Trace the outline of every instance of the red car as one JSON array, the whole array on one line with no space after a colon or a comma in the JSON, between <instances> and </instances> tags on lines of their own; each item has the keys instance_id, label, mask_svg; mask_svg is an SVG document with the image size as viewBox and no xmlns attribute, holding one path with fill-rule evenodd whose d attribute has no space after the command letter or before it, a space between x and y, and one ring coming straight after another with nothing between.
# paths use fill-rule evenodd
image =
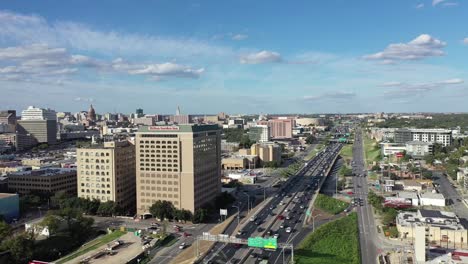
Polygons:
<instances>
[{"instance_id":1,"label":"red car","mask_svg":"<svg viewBox=\"0 0 468 264\"><path fill-rule=\"evenodd\" d=\"M352 195L355 194L351 191L347 192L348 195Z\"/></svg>"},{"instance_id":2,"label":"red car","mask_svg":"<svg viewBox=\"0 0 468 264\"><path fill-rule=\"evenodd\" d=\"M285 217L282 215L278 215L277 219L278 218L280 220L284 220Z\"/></svg>"},{"instance_id":3,"label":"red car","mask_svg":"<svg viewBox=\"0 0 468 264\"><path fill-rule=\"evenodd\" d=\"M186 232L184 232L183 235L184 237L188 237L192 235L191 234Z\"/></svg>"}]
</instances>

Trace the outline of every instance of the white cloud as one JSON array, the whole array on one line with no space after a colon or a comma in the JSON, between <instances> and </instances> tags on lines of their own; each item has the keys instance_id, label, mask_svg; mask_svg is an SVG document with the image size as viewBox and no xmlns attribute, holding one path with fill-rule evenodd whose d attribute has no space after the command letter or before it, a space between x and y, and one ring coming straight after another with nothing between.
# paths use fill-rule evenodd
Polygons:
<instances>
[{"instance_id":1,"label":"white cloud","mask_svg":"<svg viewBox=\"0 0 468 264\"><path fill-rule=\"evenodd\" d=\"M386 64L390 64L399 61L404 61L419 60L431 57L442 56L446 53L442 50L446 45L446 43L427 34L422 34L408 43L404 43L390 44L384 51L364 56L364 59L371 60L380 60Z\"/></svg>"},{"instance_id":2,"label":"white cloud","mask_svg":"<svg viewBox=\"0 0 468 264\"><path fill-rule=\"evenodd\" d=\"M432 2L432 6L435 6L447 0L433 0Z\"/></svg>"},{"instance_id":3,"label":"white cloud","mask_svg":"<svg viewBox=\"0 0 468 264\"><path fill-rule=\"evenodd\" d=\"M463 43L466 45L468 45L468 37L466 37L465 39L464 37Z\"/></svg>"},{"instance_id":4,"label":"white cloud","mask_svg":"<svg viewBox=\"0 0 468 264\"><path fill-rule=\"evenodd\" d=\"M348 100L353 98L357 95L353 92L341 91L337 91L335 92L325 93L320 95L310 96L304 96L303 99L307 101L324 100Z\"/></svg>"},{"instance_id":5,"label":"white cloud","mask_svg":"<svg viewBox=\"0 0 468 264\"><path fill-rule=\"evenodd\" d=\"M441 4L445 7L452 7L460 5L459 4L455 2L448 2Z\"/></svg>"},{"instance_id":6,"label":"white cloud","mask_svg":"<svg viewBox=\"0 0 468 264\"><path fill-rule=\"evenodd\" d=\"M232 40L234 40L239 41L244 40L248 38L248 35L244 34L236 34L232 36Z\"/></svg>"},{"instance_id":7,"label":"white cloud","mask_svg":"<svg viewBox=\"0 0 468 264\"><path fill-rule=\"evenodd\" d=\"M89 98L77 97L73 99L75 100L73 101L82 102L86 102L91 103L95 101L94 98Z\"/></svg>"},{"instance_id":8,"label":"white cloud","mask_svg":"<svg viewBox=\"0 0 468 264\"><path fill-rule=\"evenodd\" d=\"M172 63L170 62L158 64L133 64L126 62L123 59L119 58L112 62L111 66L114 70L127 73L133 75L146 75L151 77L151 80L159 81L163 77L175 77L194 78L198 78L204 72L204 68L200 68L196 69L183 65Z\"/></svg>"},{"instance_id":9,"label":"white cloud","mask_svg":"<svg viewBox=\"0 0 468 264\"><path fill-rule=\"evenodd\" d=\"M421 4L415 5L417 6L414 8L419 9L425 8L423 7L425 6L424 3L419 3Z\"/></svg>"},{"instance_id":10,"label":"white cloud","mask_svg":"<svg viewBox=\"0 0 468 264\"><path fill-rule=\"evenodd\" d=\"M241 56L240 61L240 63L245 64L255 64L270 63L274 63L281 62L282 60L280 53L269 51L264 50L257 53L252 53L245 55Z\"/></svg>"},{"instance_id":11,"label":"white cloud","mask_svg":"<svg viewBox=\"0 0 468 264\"><path fill-rule=\"evenodd\" d=\"M112 31L102 31L95 29L83 24L59 21L52 24L45 20L43 17L35 15L26 15L5 11L0 11L0 42L9 43L13 42L25 45L29 45L35 43L46 43L51 46L96 52L108 55L120 54L123 56L149 56L165 58L203 56L210 58L215 58L221 56L235 56L231 48L212 44L204 41L188 38L179 38L149 35L144 35L132 33Z\"/></svg>"},{"instance_id":12,"label":"white cloud","mask_svg":"<svg viewBox=\"0 0 468 264\"><path fill-rule=\"evenodd\" d=\"M388 82L379 86L386 87L392 87L393 89L385 91L384 95L390 98L397 98L413 96L423 96L432 91L449 86L456 85L464 83L464 80L457 78L453 78L455 79L450 79L434 82L421 83L415 84L411 84L399 82Z\"/></svg>"}]
</instances>

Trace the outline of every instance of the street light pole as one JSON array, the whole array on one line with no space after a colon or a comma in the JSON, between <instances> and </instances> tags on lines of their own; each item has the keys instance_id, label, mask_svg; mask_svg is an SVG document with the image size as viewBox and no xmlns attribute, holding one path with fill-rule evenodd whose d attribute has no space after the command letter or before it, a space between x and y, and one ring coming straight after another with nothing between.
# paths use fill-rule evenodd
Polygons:
<instances>
[{"instance_id":1,"label":"street light pole","mask_svg":"<svg viewBox=\"0 0 468 264\"><path fill-rule=\"evenodd\" d=\"M245 192L244 193L248 198L247 204L248 206L248 212L249 214L251 209L250 206L250 195Z\"/></svg>"},{"instance_id":2,"label":"street light pole","mask_svg":"<svg viewBox=\"0 0 468 264\"><path fill-rule=\"evenodd\" d=\"M240 210L239 206L232 205L234 206L231 207L237 208L238 213L237 217L238 223L237 227L239 227L240 221ZM240 206L240 203L239 204Z\"/></svg>"}]
</instances>

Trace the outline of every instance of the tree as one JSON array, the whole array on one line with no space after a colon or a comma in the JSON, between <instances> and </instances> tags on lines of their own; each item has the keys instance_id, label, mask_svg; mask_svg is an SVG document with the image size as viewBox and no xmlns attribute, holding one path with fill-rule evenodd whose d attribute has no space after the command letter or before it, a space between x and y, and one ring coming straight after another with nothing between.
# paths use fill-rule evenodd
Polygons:
<instances>
[{"instance_id":1,"label":"tree","mask_svg":"<svg viewBox=\"0 0 468 264\"><path fill-rule=\"evenodd\" d=\"M167 219L171 219L174 217L174 213L175 209L172 203L168 201L164 201L158 200L149 208L149 212L155 217L161 220Z\"/></svg>"},{"instance_id":2,"label":"tree","mask_svg":"<svg viewBox=\"0 0 468 264\"><path fill-rule=\"evenodd\" d=\"M388 225L395 222L395 220L398 214L398 211L393 208L385 208L382 220L382 222L384 225Z\"/></svg>"},{"instance_id":3,"label":"tree","mask_svg":"<svg viewBox=\"0 0 468 264\"><path fill-rule=\"evenodd\" d=\"M192 218L192 222L196 224L197 223L202 223L206 221L207 220L208 212L207 210L203 208L198 208L200 209L196 209L194 214Z\"/></svg>"},{"instance_id":4,"label":"tree","mask_svg":"<svg viewBox=\"0 0 468 264\"><path fill-rule=\"evenodd\" d=\"M13 263L26 263L32 259L33 255L34 239L34 235L30 232L25 232L10 238L4 241L3 247L9 251Z\"/></svg>"},{"instance_id":5,"label":"tree","mask_svg":"<svg viewBox=\"0 0 468 264\"><path fill-rule=\"evenodd\" d=\"M4 221L0 221L0 241L4 241L4 239L10 236L12 232L11 227L11 226Z\"/></svg>"},{"instance_id":6,"label":"tree","mask_svg":"<svg viewBox=\"0 0 468 264\"><path fill-rule=\"evenodd\" d=\"M311 135L308 135L305 141L307 144L312 144L316 141L316 137L314 135L310 134Z\"/></svg>"},{"instance_id":7,"label":"tree","mask_svg":"<svg viewBox=\"0 0 468 264\"><path fill-rule=\"evenodd\" d=\"M250 139L247 135L243 135L241 138L239 146L245 148L250 148L251 146L254 142L250 140Z\"/></svg>"},{"instance_id":8,"label":"tree","mask_svg":"<svg viewBox=\"0 0 468 264\"><path fill-rule=\"evenodd\" d=\"M193 215L191 211L184 209L182 209L183 214L182 215L182 219L184 222L189 221L192 219Z\"/></svg>"},{"instance_id":9,"label":"tree","mask_svg":"<svg viewBox=\"0 0 468 264\"><path fill-rule=\"evenodd\" d=\"M98 208L97 210L97 214L103 216L111 216L117 214L118 212L117 204L113 201L106 201L108 202L101 203Z\"/></svg>"},{"instance_id":10,"label":"tree","mask_svg":"<svg viewBox=\"0 0 468 264\"><path fill-rule=\"evenodd\" d=\"M40 225L40 226L45 227L47 227L49 231L49 234L52 235L56 233L62 221L60 220L58 216L52 213L48 213L41 222Z\"/></svg>"}]
</instances>

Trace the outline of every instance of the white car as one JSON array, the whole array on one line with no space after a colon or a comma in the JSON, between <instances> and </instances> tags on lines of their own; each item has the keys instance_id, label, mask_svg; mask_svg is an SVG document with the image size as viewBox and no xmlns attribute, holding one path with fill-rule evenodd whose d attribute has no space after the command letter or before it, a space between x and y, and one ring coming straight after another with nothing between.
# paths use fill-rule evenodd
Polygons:
<instances>
[{"instance_id":1,"label":"white car","mask_svg":"<svg viewBox=\"0 0 468 264\"><path fill-rule=\"evenodd\" d=\"M287 233L291 233L292 230L291 227L287 227L286 230Z\"/></svg>"},{"instance_id":2,"label":"white car","mask_svg":"<svg viewBox=\"0 0 468 264\"><path fill-rule=\"evenodd\" d=\"M184 249L186 247L186 243L184 243L186 242L182 243L179 245L179 249Z\"/></svg>"},{"instance_id":3,"label":"white car","mask_svg":"<svg viewBox=\"0 0 468 264\"><path fill-rule=\"evenodd\" d=\"M278 237L279 239L279 233L275 233L273 237L277 239Z\"/></svg>"}]
</instances>

